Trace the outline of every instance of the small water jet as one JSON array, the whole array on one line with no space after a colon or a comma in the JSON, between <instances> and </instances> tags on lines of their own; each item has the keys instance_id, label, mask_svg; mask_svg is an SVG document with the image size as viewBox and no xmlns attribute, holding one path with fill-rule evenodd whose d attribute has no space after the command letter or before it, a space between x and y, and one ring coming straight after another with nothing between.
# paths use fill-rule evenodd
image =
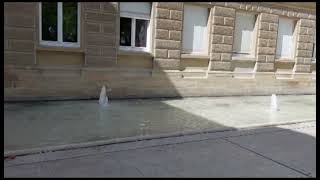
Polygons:
<instances>
[{"instance_id":1,"label":"small water jet","mask_svg":"<svg viewBox=\"0 0 320 180\"><path fill-rule=\"evenodd\" d=\"M271 99L271 107L270 107L272 111L279 111L277 99L277 96L274 94L272 94Z\"/></svg>"},{"instance_id":2,"label":"small water jet","mask_svg":"<svg viewBox=\"0 0 320 180\"><path fill-rule=\"evenodd\" d=\"M107 90L105 86L103 86L101 90L99 99L99 103L101 107L107 107L109 105L108 100L107 92L111 91L111 90L109 87Z\"/></svg>"}]
</instances>

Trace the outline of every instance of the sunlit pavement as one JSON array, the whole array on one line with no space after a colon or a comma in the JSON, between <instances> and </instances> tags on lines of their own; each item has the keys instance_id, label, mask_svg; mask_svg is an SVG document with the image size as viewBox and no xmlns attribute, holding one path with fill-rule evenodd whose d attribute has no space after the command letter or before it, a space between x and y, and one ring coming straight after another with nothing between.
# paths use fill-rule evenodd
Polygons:
<instances>
[{"instance_id":1,"label":"sunlit pavement","mask_svg":"<svg viewBox=\"0 0 320 180\"><path fill-rule=\"evenodd\" d=\"M97 100L83 101L27 102L29 103L4 103L4 148L5 154L18 154L32 152L37 152L44 149L52 150L68 148L69 146L76 147L83 147L91 145L107 144L109 142L116 142L125 141L128 139L140 139L146 137L166 136L172 134L187 134L190 132L198 132L230 130L234 130L247 127L314 120L316 117L316 95L282 95L278 96L278 103L279 111L274 112L270 110L270 96L248 96L226 97L208 97L177 99L119 100L111 100L109 106L104 109L99 107Z\"/></svg>"},{"instance_id":2,"label":"sunlit pavement","mask_svg":"<svg viewBox=\"0 0 320 180\"><path fill-rule=\"evenodd\" d=\"M7 177L316 177L316 121L312 122L298 123L246 130L236 131L229 131L182 136L148 140L85 148L43 153L23 156L19 156L13 159L5 159L4 164L4 176Z\"/></svg>"}]
</instances>

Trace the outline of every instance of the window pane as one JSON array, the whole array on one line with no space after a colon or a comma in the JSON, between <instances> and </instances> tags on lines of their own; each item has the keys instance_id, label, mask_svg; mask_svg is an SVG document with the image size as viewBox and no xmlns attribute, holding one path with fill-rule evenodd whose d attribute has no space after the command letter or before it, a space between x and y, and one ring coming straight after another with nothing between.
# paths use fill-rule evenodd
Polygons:
<instances>
[{"instance_id":1,"label":"window pane","mask_svg":"<svg viewBox=\"0 0 320 180\"><path fill-rule=\"evenodd\" d=\"M255 24L255 16L251 14L248 14L236 13L235 28L234 39L234 43L233 50L235 53L244 54L250 54L252 50L253 40L253 35Z\"/></svg>"},{"instance_id":2,"label":"window pane","mask_svg":"<svg viewBox=\"0 0 320 180\"><path fill-rule=\"evenodd\" d=\"M57 3L45 2L43 2L42 5L42 40L51 41L57 41Z\"/></svg>"},{"instance_id":3,"label":"window pane","mask_svg":"<svg viewBox=\"0 0 320 180\"><path fill-rule=\"evenodd\" d=\"M77 42L77 28L78 24L77 19L77 3L75 2L63 2L63 41L66 42Z\"/></svg>"},{"instance_id":4,"label":"window pane","mask_svg":"<svg viewBox=\"0 0 320 180\"><path fill-rule=\"evenodd\" d=\"M120 20L120 45L123 46L131 46L131 20L133 19L129 18L125 18L121 17Z\"/></svg>"},{"instance_id":5,"label":"window pane","mask_svg":"<svg viewBox=\"0 0 320 180\"><path fill-rule=\"evenodd\" d=\"M204 53L206 53L205 52L207 48L207 29L208 13L208 9L200 7L194 6L188 6L186 5L184 9L183 34L183 50L187 52Z\"/></svg>"},{"instance_id":6,"label":"window pane","mask_svg":"<svg viewBox=\"0 0 320 180\"><path fill-rule=\"evenodd\" d=\"M144 20L136 19L136 25L135 42L135 46L138 47L146 47L147 35L148 20Z\"/></svg>"},{"instance_id":7,"label":"window pane","mask_svg":"<svg viewBox=\"0 0 320 180\"><path fill-rule=\"evenodd\" d=\"M276 53L277 57L286 58L292 58L293 56L294 38L293 40L294 26L294 21L290 19L280 18L279 19L279 26L278 31L277 46Z\"/></svg>"}]
</instances>

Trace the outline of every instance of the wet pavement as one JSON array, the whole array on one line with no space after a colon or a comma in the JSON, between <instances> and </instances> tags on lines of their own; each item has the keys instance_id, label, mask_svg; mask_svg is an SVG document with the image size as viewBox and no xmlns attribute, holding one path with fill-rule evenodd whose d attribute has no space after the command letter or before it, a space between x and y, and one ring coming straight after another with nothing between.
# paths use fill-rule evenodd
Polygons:
<instances>
[{"instance_id":1,"label":"wet pavement","mask_svg":"<svg viewBox=\"0 0 320 180\"><path fill-rule=\"evenodd\" d=\"M68 101L13 103L4 103L4 152L61 145L66 145L72 143L80 143L120 138L133 137L141 137L153 135L161 135L170 133L212 130L234 129L258 125L273 124L307 120L315 120L316 116L316 95L283 95L277 96L280 110L274 113L270 109L270 96L249 96L227 97L207 97L176 99L156 99L114 100L110 100L107 108L104 109L98 106L98 100L82 101Z\"/></svg>"}]
</instances>

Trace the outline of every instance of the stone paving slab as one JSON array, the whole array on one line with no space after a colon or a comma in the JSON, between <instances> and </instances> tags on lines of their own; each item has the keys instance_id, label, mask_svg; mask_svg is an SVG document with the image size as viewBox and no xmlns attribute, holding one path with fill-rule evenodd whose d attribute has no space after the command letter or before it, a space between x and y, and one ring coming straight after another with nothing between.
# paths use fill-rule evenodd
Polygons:
<instances>
[{"instance_id":1,"label":"stone paving slab","mask_svg":"<svg viewBox=\"0 0 320 180\"><path fill-rule=\"evenodd\" d=\"M239 145L249 149L264 156L266 156L276 161L284 164L313 177L316 177L316 148L315 125L314 127L302 128L289 131L278 131L271 133L266 133L256 134L252 136L231 137L227 139Z\"/></svg>"},{"instance_id":2,"label":"stone paving slab","mask_svg":"<svg viewBox=\"0 0 320 180\"><path fill-rule=\"evenodd\" d=\"M83 157L36 163L9 167L5 167L5 177L98 177L127 177L138 177L142 176L149 177L304 177L303 175L296 172L271 161L257 156L253 153L246 151L223 140L208 140L176 145L162 146L102 154Z\"/></svg>"}]
</instances>

